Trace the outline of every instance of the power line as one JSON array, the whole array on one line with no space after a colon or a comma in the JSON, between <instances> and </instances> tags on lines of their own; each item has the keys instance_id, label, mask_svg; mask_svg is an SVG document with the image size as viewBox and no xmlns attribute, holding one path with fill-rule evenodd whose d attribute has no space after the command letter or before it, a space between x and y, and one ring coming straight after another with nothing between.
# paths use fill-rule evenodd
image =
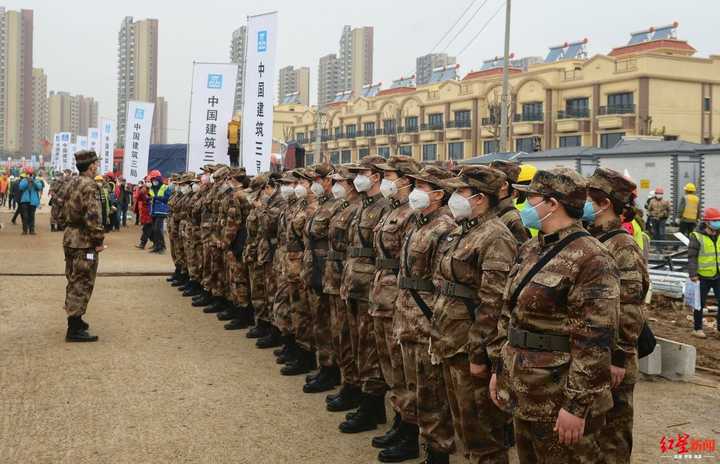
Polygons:
<instances>
[{"instance_id":1,"label":"power line","mask_svg":"<svg viewBox=\"0 0 720 464\"><path fill-rule=\"evenodd\" d=\"M440 39L431 50L430 53L433 53L436 49L444 40L451 32L464 16L476 2L478 0L472 0L470 4L467 7Z\"/></svg>"},{"instance_id":2,"label":"power line","mask_svg":"<svg viewBox=\"0 0 720 464\"><path fill-rule=\"evenodd\" d=\"M447 50L458 37L468 26L477 15L483 7L484 7L488 0L484 0L480 6L472 15L460 29L445 47L443 53L447 51Z\"/></svg>"},{"instance_id":3,"label":"power line","mask_svg":"<svg viewBox=\"0 0 720 464\"><path fill-rule=\"evenodd\" d=\"M462 53L474 43L474 42L487 27L493 19L497 16L504 6L505 6L506 2L503 2L499 7L493 14L486 22L474 37L468 42L466 46L461 49L461 51L456 55L458 56L462 55Z\"/></svg>"}]
</instances>

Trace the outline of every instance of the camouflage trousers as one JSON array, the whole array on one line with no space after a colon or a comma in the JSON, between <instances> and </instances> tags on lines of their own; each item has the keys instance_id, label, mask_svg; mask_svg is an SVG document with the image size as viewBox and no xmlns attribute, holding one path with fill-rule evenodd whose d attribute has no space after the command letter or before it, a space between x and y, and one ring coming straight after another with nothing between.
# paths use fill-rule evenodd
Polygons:
<instances>
[{"instance_id":1,"label":"camouflage trousers","mask_svg":"<svg viewBox=\"0 0 720 464\"><path fill-rule=\"evenodd\" d=\"M228 284L228 300L233 304L240 307L247 307L250 303L250 288L247 268L241 261L237 259L232 251L227 251L225 259L227 264L227 270L226 281Z\"/></svg>"},{"instance_id":2,"label":"camouflage trousers","mask_svg":"<svg viewBox=\"0 0 720 464\"><path fill-rule=\"evenodd\" d=\"M494 464L508 464L508 450L512 442L512 417L495 406L489 395L489 376L485 378L479 378L471 375L469 358L466 353L460 353L442 361L443 374L456 434L463 443L465 451L479 462Z\"/></svg>"},{"instance_id":3,"label":"camouflage trousers","mask_svg":"<svg viewBox=\"0 0 720 464\"><path fill-rule=\"evenodd\" d=\"M67 316L81 316L85 314L87 306L93 291L95 282L99 259L99 254L93 249L79 249L64 247L65 263L65 273L67 281L65 303L64 308L66 312Z\"/></svg>"},{"instance_id":4,"label":"camouflage trousers","mask_svg":"<svg viewBox=\"0 0 720 464\"><path fill-rule=\"evenodd\" d=\"M338 295L329 295L329 299L331 310L333 342L337 363L341 371L343 384L359 386L360 383L355 360L351 338L351 332L357 333L356 320L354 317L350 318L345 301Z\"/></svg>"},{"instance_id":5,"label":"camouflage trousers","mask_svg":"<svg viewBox=\"0 0 720 464\"><path fill-rule=\"evenodd\" d=\"M316 350L313 322L313 313L312 304L320 304L320 299L311 294L312 290L308 288L303 278L299 285L299 300L293 302L303 304L294 304L292 310L293 329L298 345L305 350L312 351Z\"/></svg>"},{"instance_id":6,"label":"camouflage trousers","mask_svg":"<svg viewBox=\"0 0 720 464\"><path fill-rule=\"evenodd\" d=\"M182 267L183 261L182 248L179 244L180 230L179 223L174 220L171 216L168 221L168 234L170 245L171 258L177 267Z\"/></svg>"},{"instance_id":7,"label":"camouflage trousers","mask_svg":"<svg viewBox=\"0 0 720 464\"><path fill-rule=\"evenodd\" d=\"M453 453L455 449L454 433L451 414L447 399L442 367L431 363L429 352L429 345L425 343L402 342L401 349L407 391L412 395L416 411L406 410L407 417L403 415L403 421L418 424L422 440L433 450L437 452Z\"/></svg>"},{"instance_id":8,"label":"camouflage trousers","mask_svg":"<svg viewBox=\"0 0 720 464\"><path fill-rule=\"evenodd\" d=\"M273 274L277 279L277 288L272 303L272 319L273 323L280 331L285 336L290 335L292 327L290 295L291 290L291 286L286 272L287 268L286 264L287 254L284 248L280 247L276 252L274 259Z\"/></svg>"},{"instance_id":9,"label":"camouflage trousers","mask_svg":"<svg viewBox=\"0 0 720 464\"><path fill-rule=\"evenodd\" d=\"M333 337L331 315L330 295L324 293L315 289L310 289L308 293L308 301L312 320L311 325L313 329L313 334L314 344L317 349L320 366L330 367L336 365L337 361L333 347Z\"/></svg>"},{"instance_id":10,"label":"camouflage trousers","mask_svg":"<svg viewBox=\"0 0 720 464\"><path fill-rule=\"evenodd\" d=\"M256 319L261 320L267 320L266 314L267 310L267 303L266 280L263 266L255 262L247 263L249 277L251 301L255 312Z\"/></svg>"},{"instance_id":11,"label":"camouflage trousers","mask_svg":"<svg viewBox=\"0 0 720 464\"><path fill-rule=\"evenodd\" d=\"M53 204L51 207L50 222L54 225L61 225L63 220L63 211L61 207Z\"/></svg>"},{"instance_id":12,"label":"camouflage trousers","mask_svg":"<svg viewBox=\"0 0 720 464\"><path fill-rule=\"evenodd\" d=\"M353 353L363 393L378 396L384 395L388 388L382 376L378 357L373 318L369 313L369 302L350 298L347 302L348 318L354 318L356 322L355 326L350 326L351 331L350 336L352 344ZM356 332L352 333L353 328Z\"/></svg>"},{"instance_id":13,"label":"camouflage trousers","mask_svg":"<svg viewBox=\"0 0 720 464\"><path fill-rule=\"evenodd\" d=\"M403 366L402 350L400 345L393 334L393 321L392 317L373 316L373 322L379 363L384 378L389 388L389 400L396 413L400 414L405 422L416 423L416 413L415 392L411 392L407 389Z\"/></svg>"},{"instance_id":14,"label":"camouflage trousers","mask_svg":"<svg viewBox=\"0 0 720 464\"><path fill-rule=\"evenodd\" d=\"M201 249L202 247L202 258L201 273L202 277L201 282L202 285L205 290L210 291L211 289L211 277L212 263L211 246L209 242L209 238L202 241Z\"/></svg>"},{"instance_id":15,"label":"camouflage trousers","mask_svg":"<svg viewBox=\"0 0 720 464\"><path fill-rule=\"evenodd\" d=\"M515 441L520 464L554 464L558 463L577 464L600 464L606 461L597 442L597 431L603 426L604 416L586 420L585 433L580 441L572 445L566 445L558 443L558 435L554 431L555 421L547 422L539 422L523 420L517 417L514 418Z\"/></svg>"},{"instance_id":16,"label":"camouflage trousers","mask_svg":"<svg viewBox=\"0 0 720 464\"><path fill-rule=\"evenodd\" d=\"M256 311L256 317L260 320L270 323L273 323L273 304L278 285L278 276L273 273L273 261L267 263L263 263L260 267L262 273L265 280L264 288L265 302L262 310L259 315Z\"/></svg>"},{"instance_id":17,"label":"camouflage trousers","mask_svg":"<svg viewBox=\"0 0 720 464\"><path fill-rule=\"evenodd\" d=\"M227 251L217 246L210 246L211 260L211 268L209 286L208 290L211 292L212 296L224 298L228 296L228 286L226 281L227 267L226 269L225 256Z\"/></svg>"},{"instance_id":18,"label":"camouflage trousers","mask_svg":"<svg viewBox=\"0 0 720 464\"><path fill-rule=\"evenodd\" d=\"M197 234L194 226L190 225L185 228L186 232L183 241L183 246L184 252L187 258L187 268L191 279L198 282L202 280L202 249L199 245Z\"/></svg>"},{"instance_id":19,"label":"camouflage trousers","mask_svg":"<svg viewBox=\"0 0 720 464\"><path fill-rule=\"evenodd\" d=\"M606 424L597 434L597 440L607 464L617 464L630 463L633 441L633 416L634 412L633 399L635 384L622 383L612 392L613 400L613 408L606 413Z\"/></svg>"}]
</instances>

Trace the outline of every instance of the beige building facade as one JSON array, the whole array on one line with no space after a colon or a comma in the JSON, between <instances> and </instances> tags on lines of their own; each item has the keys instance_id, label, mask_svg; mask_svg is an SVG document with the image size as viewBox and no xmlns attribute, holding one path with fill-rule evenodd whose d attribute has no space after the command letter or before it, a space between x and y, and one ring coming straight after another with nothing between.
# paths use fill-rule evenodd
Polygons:
<instances>
[{"instance_id":1,"label":"beige building facade","mask_svg":"<svg viewBox=\"0 0 720 464\"><path fill-rule=\"evenodd\" d=\"M509 150L530 152L566 146L588 146L611 147L624 136L653 135L699 143L717 142L720 137L720 56L694 57L695 50L686 42L671 37L618 47L607 54L584 58L563 59L510 70ZM322 127L321 157L314 157L315 110L306 110L292 129L292 138L302 144L312 160L354 161L367 154L409 154L422 161L462 159L498 151L502 67L491 67L467 74L462 80L451 80L426 86L393 88L381 91L373 98L356 98L327 106Z\"/></svg>"},{"instance_id":2,"label":"beige building facade","mask_svg":"<svg viewBox=\"0 0 720 464\"><path fill-rule=\"evenodd\" d=\"M151 144L167 144L167 136L168 104L164 97L158 97L156 100L153 115L153 126L151 134Z\"/></svg>"},{"instance_id":3,"label":"beige building facade","mask_svg":"<svg viewBox=\"0 0 720 464\"><path fill-rule=\"evenodd\" d=\"M91 97L86 97L82 95L72 95L67 92L57 92L51 91L48 100L48 134L51 136L59 132L70 132L75 135L85 136L91 127L98 128L99 107L98 102Z\"/></svg>"},{"instance_id":4,"label":"beige building facade","mask_svg":"<svg viewBox=\"0 0 720 464\"><path fill-rule=\"evenodd\" d=\"M32 116L33 120L32 124L33 144L32 152L36 154L47 154L49 135L48 125L49 121L47 83L47 77L43 69L39 68L34 68L32 74L32 85L33 89L32 93L33 105Z\"/></svg>"}]
</instances>

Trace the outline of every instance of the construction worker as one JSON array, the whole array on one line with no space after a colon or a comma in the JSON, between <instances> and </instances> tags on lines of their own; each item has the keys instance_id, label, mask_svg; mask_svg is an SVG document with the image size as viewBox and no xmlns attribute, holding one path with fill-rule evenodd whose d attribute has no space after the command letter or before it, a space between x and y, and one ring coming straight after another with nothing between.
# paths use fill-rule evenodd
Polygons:
<instances>
[{"instance_id":1,"label":"construction worker","mask_svg":"<svg viewBox=\"0 0 720 464\"><path fill-rule=\"evenodd\" d=\"M670 215L671 210L669 202L663 198L664 192L663 187L657 187L654 191L654 196L648 200L646 207L648 214L648 227L654 240L663 240L665 236L665 232L666 222Z\"/></svg>"},{"instance_id":2,"label":"construction worker","mask_svg":"<svg viewBox=\"0 0 720 464\"><path fill-rule=\"evenodd\" d=\"M720 242L718 238L720 227L720 210L713 208L706 208L703 215L703 221L695 232L690 233L690 241L688 245L688 273L691 280L700 284L701 305L699 309L694 310L694 328L692 335L698 338L706 338L703 328L703 309L706 305L708 293L712 288L716 299L720 298ZM716 334L720 326L720 319L717 319Z\"/></svg>"},{"instance_id":3,"label":"construction worker","mask_svg":"<svg viewBox=\"0 0 720 464\"><path fill-rule=\"evenodd\" d=\"M517 185L529 185L538 170L534 165L526 164L522 164L520 167L520 172L517 179ZM523 192L517 192L517 196L515 200L515 204L518 211L523 211L527 205L526 196ZM532 228L527 228L528 231L531 237L536 237L538 234L538 229Z\"/></svg>"},{"instance_id":4,"label":"construction worker","mask_svg":"<svg viewBox=\"0 0 720 464\"><path fill-rule=\"evenodd\" d=\"M678 210L679 231L684 235L689 236L694 231L701 213L700 208L700 202L699 198L696 194L696 187L694 183L687 183L684 188L685 195L681 198Z\"/></svg>"},{"instance_id":5,"label":"construction worker","mask_svg":"<svg viewBox=\"0 0 720 464\"><path fill-rule=\"evenodd\" d=\"M237 113L228 124L227 134L228 142L228 154L231 166L236 167L239 165L239 151L240 129L240 117Z\"/></svg>"}]
</instances>

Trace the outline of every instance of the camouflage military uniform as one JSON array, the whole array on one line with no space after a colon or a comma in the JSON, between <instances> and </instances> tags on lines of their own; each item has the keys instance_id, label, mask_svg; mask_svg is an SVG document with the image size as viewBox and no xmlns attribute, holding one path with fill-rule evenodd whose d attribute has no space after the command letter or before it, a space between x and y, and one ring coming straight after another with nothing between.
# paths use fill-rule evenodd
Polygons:
<instances>
[{"instance_id":1,"label":"camouflage military uniform","mask_svg":"<svg viewBox=\"0 0 720 464\"><path fill-rule=\"evenodd\" d=\"M290 234L293 238L288 245L291 275L295 285L291 294L293 329L298 345L308 352L315 352L314 329L312 324L313 319L309 293L310 289L308 284L312 270L306 266L304 261L305 249L304 235L306 226L309 220L315 213L318 207L317 199L311 194L305 199L301 200L303 207L290 222Z\"/></svg>"},{"instance_id":2,"label":"camouflage military uniform","mask_svg":"<svg viewBox=\"0 0 720 464\"><path fill-rule=\"evenodd\" d=\"M250 303L250 287L247 269L242 263L242 253L246 236L245 225L250 209L250 204L240 182L231 177L229 184L231 189L227 197L228 205L221 238L225 252L225 258L227 265L225 280L228 284L228 300L237 307L244 308L248 307Z\"/></svg>"},{"instance_id":3,"label":"camouflage military uniform","mask_svg":"<svg viewBox=\"0 0 720 464\"><path fill-rule=\"evenodd\" d=\"M580 237L567 245L535 275L519 294L515 306L510 308L510 297L526 274L552 246L571 234L584 230L578 222L551 234L540 233L522 246L517 264L513 267L505 293L505 302L498 326L498 335L488 348L488 355L497 374L497 397L513 413L517 448L521 462L603 462L595 434L604 422L603 413L611 409L610 374L611 352L619 305L619 279L617 267L604 246L591 236ZM581 211L585 201L585 181L575 172L563 167L549 171L538 171L527 190L529 195L540 194L559 199ZM560 444L554 426L561 408L570 413L586 420L584 434L580 441L572 445Z\"/></svg>"},{"instance_id":4,"label":"camouflage military uniform","mask_svg":"<svg viewBox=\"0 0 720 464\"><path fill-rule=\"evenodd\" d=\"M497 215L501 221L511 232L519 244L521 244L528 240L530 236L521 219L520 214L514 203L514 200L510 195L505 198L501 199L496 207ZM504 173L507 177L506 181L509 185L517 183L521 169L519 163L510 161L496 160L491 163L490 167L494 168Z\"/></svg>"},{"instance_id":5,"label":"camouflage military uniform","mask_svg":"<svg viewBox=\"0 0 720 464\"><path fill-rule=\"evenodd\" d=\"M182 202L179 202L173 214L178 214L178 242L177 246L181 249L181 252L184 257L184 266L182 270L183 273L190 278L190 271L192 250L188 249L186 245L189 232L190 234L191 220L190 215L194 199L197 195L191 191L184 195ZM191 187L189 183L187 187Z\"/></svg>"},{"instance_id":6,"label":"camouflage military uniform","mask_svg":"<svg viewBox=\"0 0 720 464\"><path fill-rule=\"evenodd\" d=\"M213 235L215 226L214 209L214 204L219 183L212 183L207 186L208 190L202 198L202 202L200 211L201 217L201 228L200 238L202 249L202 285L205 290L211 293L213 288L212 275L214 239Z\"/></svg>"},{"instance_id":7,"label":"camouflage military uniform","mask_svg":"<svg viewBox=\"0 0 720 464\"><path fill-rule=\"evenodd\" d=\"M104 228L102 223L99 186L91 178L85 175L81 175L72 179L68 185L68 196L64 209L64 221L66 228L64 234L63 243L65 258L65 274L68 281L64 308L69 317L78 317L85 314L94 286L99 259L99 255L95 248L103 245L104 237Z\"/></svg>"},{"instance_id":8,"label":"camouflage military uniform","mask_svg":"<svg viewBox=\"0 0 720 464\"><path fill-rule=\"evenodd\" d=\"M616 219L608 223L590 226L590 232L604 244L615 261L620 275L620 311L618 321L619 332L612 355L612 365L625 369L625 375L621 384L612 390L613 407L606 415L606 425L598 434L598 441L606 463L630 463L633 440L633 398L634 386L638 377L637 340L644 324L644 316L642 308L649 285L649 277L643 253L631 235L623 229L620 220ZM589 179L588 188L600 191L624 204L631 204L636 186L617 172L599 167Z\"/></svg>"},{"instance_id":9,"label":"camouflage military uniform","mask_svg":"<svg viewBox=\"0 0 720 464\"><path fill-rule=\"evenodd\" d=\"M188 256L188 270L190 277L193 282L201 283L204 273L203 269L204 261L202 242L202 215L206 197L210 192L208 184L201 184L198 191L193 194L192 203L189 207L189 224L187 228L187 235L185 239L184 248Z\"/></svg>"},{"instance_id":10,"label":"camouflage military uniform","mask_svg":"<svg viewBox=\"0 0 720 464\"><path fill-rule=\"evenodd\" d=\"M173 174L171 179L175 184L167 204L169 211L166 223L167 225L167 230L170 246L171 257L176 269L180 267L182 263L182 257L179 253L178 241L179 227L179 215L174 212L178 202L181 201L183 194L181 193L177 184L179 178L177 174Z\"/></svg>"},{"instance_id":11,"label":"camouflage military uniform","mask_svg":"<svg viewBox=\"0 0 720 464\"><path fill-rule=\"evenodd\" d=\"M210 233L208 247L210 255L210 269L208 283L208 289L214 298L226 298L228 287L225 282L225 278L227 269L225 262L225 249L222 248L221 234L224 227L225 216L227 207L227 200L231 191L231 188L228 182L229 170L227 167L222 167L213 174L214 180L213 188L214 192L211 205L211 214Z\"/></svg>"},{"instance_id":12,"label":"camouflage military uniform","mask_svg":"<svg viewBox=\"0 0 720 464\"><path fill-rule=\"evenodd\" d=\"M292 332L291 295L295 287L292 285L297 285L297 281L291 282L289 275L288 250L290 222L294 217L301 210L302 202L293 196L287 203L287 207L281 211L278 221L278 250L275 257L274 273L278 278L278 286L273 305L273 320L274 324L280 331L283 336L290 336Z\"/></svg>"},{"instance_id":13,"label":"camouflage military uniform","mask_svg":"<svg viewBox=\"0 0 720 464\"><path fill-rule=\"evenodd\" d=\"M277 277L273 272L273 263L278 244L277 233L279 215L288 206L277 187L271 196L263 200L262 207L257 210L259 234L257 248L257 265L264 278L265 301L261 311L256 311L256 319L269 323L273 322L273 305L278 283Z\"/></svg>"},{"instance_id":14,"label":"camouflage military uniform","mask_svg":"<svg viewBox=\"0 0 720 464\"><path fill-rule=\"evenodd\" d=\"M60 230L63 226L64 219L63 216L63 205L65 201L66 193L66 188L72 179L68 176L61 176L54 180L50 187L51 205L51 224L55 230Z\"/></svg>"},{"instance_id":15,"label":"camouflage military uniform","mask_svg":"<svg viewBox=\"0 0 720 464\"><path fill-rule=\"evenodd\" d=\"M435 296L432 278L437 247L441 239L456 226L445 208L441 208L426 215L418 215L412 227L405 236L400 256L399 291L394 321L394 332L401 345L405 381L408 392L415 393L416 411L415 417L409 414L403 416L403 420L418 424L421 436L425 442L433 451L449 454L455 449L451 414L447 400L442 366L431 363L429 352L430 332L430 321L420 308L414 297L413 293L432 310L434 306Z\"/></svg>"}]
</instances>

